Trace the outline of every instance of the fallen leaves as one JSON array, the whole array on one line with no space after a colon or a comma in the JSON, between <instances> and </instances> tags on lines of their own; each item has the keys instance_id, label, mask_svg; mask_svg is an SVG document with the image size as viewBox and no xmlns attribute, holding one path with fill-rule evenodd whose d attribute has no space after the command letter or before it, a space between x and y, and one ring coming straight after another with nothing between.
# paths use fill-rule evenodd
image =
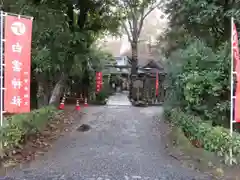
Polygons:
<instances>
[{"instance_id":1,"label":"fallen leaves","mask_svg":"<svg viewBox=\"0 0 240 180\"><path fill-rule=\"evenodd\" d=\"M73 121L73 112L71 111L63 111L55 116L53 119L41 133L38 133L34 135L29 136L25 141L25 142L22 146L22 147L11 150L12 151L8 153L9 155L8 157L4 159L4 162L2 162L2 166L5 168L11 167L16 165L25 163L33 160L37 157L39 156L43 156L49 149L52 145L54 141L56 141L59 137L64 135L65 134L70 131L70 126L72 125Z\"/></svg>"}]
</instances>

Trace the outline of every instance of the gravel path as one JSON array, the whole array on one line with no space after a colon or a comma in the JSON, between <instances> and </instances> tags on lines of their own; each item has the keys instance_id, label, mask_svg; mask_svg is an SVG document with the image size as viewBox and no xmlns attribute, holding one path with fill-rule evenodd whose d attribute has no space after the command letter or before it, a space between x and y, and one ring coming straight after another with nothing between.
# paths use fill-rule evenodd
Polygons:
<instances>
[{"instance_id":1,"label":"gravel path","mask_svg":"<svg viewBox=\"0 0 240 180\"><path fill-rule=\"evenodd\" d=\"M9 177L20 180L55 180L109 180L177 180L210 179L197 172L182 167L179 162L167 155L165 151L165 146L161 138L161 123L156 116L162 113L162 107L156 107L140 108L129 106L115 106L110 105L106 106L100 106L88 107L84 110L86 112L81 121L76 113L76 121L79 126L83 123L88 123L92 128L86 132L80 132L76 131L77 125L75 126L73 131L58 140L50 151L42 158L31 163L29 167L26 167L21 170L16 170L8 173ZM121 99L121 95L117 95Z\"/></svg>"}]
</instances>

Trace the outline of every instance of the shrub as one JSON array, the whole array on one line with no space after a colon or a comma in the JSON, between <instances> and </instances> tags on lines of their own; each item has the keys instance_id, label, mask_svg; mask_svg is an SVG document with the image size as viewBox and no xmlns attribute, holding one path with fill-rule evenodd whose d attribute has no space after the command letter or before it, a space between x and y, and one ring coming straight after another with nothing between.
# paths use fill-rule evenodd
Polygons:
<instances>
[{"instance_id":1,"label":"shrub","mask_svg":"<svg viewBox=\"0 0 240 180\"><path fill-rule=\"evenodd\" d=\"M166 118L172 123L178 126L185 132L189 135L190 140L198 140L202 144L203 148L209 151L217 153L218 156L223 157L224 157L225 161L225 163L229 161L229 148L233 146L233 159L235 163L240 163L240 134L234 132L232 137L230 136L229 131L228 129L218 126L214 127L209 123L203 121L200 117L187 114L178 108L173 108L175 109L166 109L165 112Z\"/></svg>"},{"instance_id":2,"label":"shrub","mask_svg":"<svg viewBox=\"0 0 240 180\"><path fill-rule=\"evenodd\" d=\"M55 114L57 112L55 107L49 106L36 110L32 111L29 113L14 115L6 119L7 122L5 126L3 126L0 130L0 138L2 141L3 147L2 151L4 151L4 153L8 152L8 151L21 146L21 145L28 136L33 135L37 133L40 133L46 126L49 121Z\"/></svg>"},{"instance_id":3,"label":"shrub","mask_svg":"<svg viewBox=\"0 0 240 180\"><path fill-rule=\"evenodd\" d=\"M104 91L102 92L106 93L106 97L108 98L109 96L113 95L114 91L113 89L106 78L105 78L103 83L103 87L101 91Z\"/></svg>"},{"instance_id":4,"label":"shrub","mask_svg":"<svg viewBox=\"0 0 240 180\"><path fill-rule=\"evenodd\" d=\"M100 92L96 94L96 101L99 102L105 102L106 98L108 98L108 93L105 91L100 91Z\"/></svg>"},{"instance_id":5,"label":"shrub","mask_svg":"<svg viewBox=\"0 0 240 180\"><path fill-rule=\"evenodd\" d=\"M220 125L229 125L229 104L230 100L229 96L230 92L229 74L230 62L230 56L229 45L225 44L219 48L216 52L212 50L212 48L207 46L206 44L199 40L195 40L186 46L186 48L175 51L168 60L168 76L167 78L169 87L167 94L166 104L167 104L173 107L179 106L183 108L188 112L200 116L205 120L214 120L214 123Z\"/></svg>"},{"instance_id":6,"label":"shrub","mask_svg":"<svg viewBox=\"0 0 240 180\"><path fill-rule=\"evenodd\" d=\"M102 85L102 90L101 88L100 92L96 93L96 97L95 101L97 101L94 103L100 104L98 103L103 104L105 104L105 100L111 95L112 95L112 90L106 78L105 79Z\"/></svg>"}]
</instances>

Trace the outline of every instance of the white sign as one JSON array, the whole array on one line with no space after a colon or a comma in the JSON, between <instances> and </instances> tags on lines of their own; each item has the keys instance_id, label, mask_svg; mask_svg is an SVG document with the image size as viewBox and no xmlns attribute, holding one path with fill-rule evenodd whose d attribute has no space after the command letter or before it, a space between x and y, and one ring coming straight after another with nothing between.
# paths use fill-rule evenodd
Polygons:
<instances>
[{"instance_id":1,"label":"white sign","mask_svg":"<svg viewBox=\"0 0 240 180\"><path fill-rule=\"evenodd\" d=\"M12 81L12 85L14 89L20 89L22 85L22 83L20 79L18 79L14 78Z\"/></svg>"},{"instance_id":2,"label":"white sign","mask_svg":"<svg viewBox=\"0 0 240 180\"><path fill-rule=\"evenodd\" d=\"M21 53L22 51L22 47L19 43L15 43L17 44L12 45L12 51L14 52Z\"/></svg>"},{"instance_id":3,"label":"white sign","mask_svg":"<svg viewBox=\"0 0 240 180\"><path fill-rule=\"evenodd\" d=\"M12 63L13 66L12 67L14 72L20 72L22 68L21 69L22 63L20 61L16 60L12 61Z\"/></svg>"},{"instance_id":4,"label":"white sign","mask_svg":"<svg viewBox=\"0 0 240 180\"><path fill-rule=\"evenodd\" d=\"M15 105L20 107L22 102L22 100L20 96L13 96L11 104Z\"/></svg>"},{"instance_id":5,"label":"white sign","mask_svg":"<svg viewBox=\"0 0 240 180\"><path fill-rule=\"evenodd\" d=\"M18 36L23 35L25 33L26 29L25 25L21 22L15 22L11 25L11 29L14 34Z\"/></svg>"}]
</instances>

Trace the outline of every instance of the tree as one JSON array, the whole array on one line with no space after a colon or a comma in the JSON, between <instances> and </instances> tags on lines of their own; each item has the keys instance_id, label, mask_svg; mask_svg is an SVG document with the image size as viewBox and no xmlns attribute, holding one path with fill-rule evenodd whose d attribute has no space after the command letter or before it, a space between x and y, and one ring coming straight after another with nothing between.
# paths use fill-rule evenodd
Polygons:
<instances>
[{"instance_id":1,"label":"tree","mask_svg":"<svg viewBox=\"0 0 240 180\"><path fill-rule=\"evenodd\" d=\"M239 25L240 9L239 11L240 3L236 0L212 1L204 0L194 0L190 1L186 0L171 0L166 2L166 13L169 14L170 24L170 28L176 32L178 28L182 27L186 30L186 34L197 37L197 38L201 38L211 46L216 47L220 45L224 41L229 40L231 30L230 29L230 19L232 15L235 19L235 23L236 21Z\"/></svg>"},{"instance_id":2,"label":"tree","mask_svg":"<svg viewBox=\"0 0 240 180\"><path fill-rule=\"evenodd\" d=\"M37 101L38 107L48 104L50 98L53 93L53 89L56 85L59 80L58 77L61 77L61 72L65 71L68 59L69 43L72 38L71 33L68 26L67 27L68 21L64 14L67 9L65 5L60 0L54 1L47 1L29 0L11 1L11 0L3 3L3 9L8 12L12 12L16 13L29 15L34 17L33 25L32 42L32 82L37 82L31 84L31 99L35 99ZM37 91L33 94L32 91ZM36 84L33 87L32 84Z\"/></svg>"},{"instance_id":3,"label":"tree","mask_svg":"<svg viewBox=\"0 0 240 180\"><path fill-rule=\"evenodd\" d=\"M229 72L230 66L230 33L231 29L230 22L231 17L235 17L235 23L239 26L240 20L239 2L234 0L219 1L197 0L171 0L166 3L166 13L169 13L170 26L164 37L159 43L166 42L164 49L168 57L166 66L168 70L168 91L169 95L165 102L169 103L171 108L177 106L187 111L186 113L200 116L205 120L211 120L215 126L217 124L228 126L229 122L230 85L229 82L230 76ZM206 100L211 98L211 102Z\"/></svg>"},{"instance_id":4,"label":"tree","mask_svg":"<svg viewBox=\"0 0 240 180\"><path fill-rule=\"evenodd\" d=\"M141 32L144 22L144 21L149 14L156 8L160 6L161 2L162 1L156 0L121 0L120 3L122 10L123 15L124 17L122 21L122 24L125 31L128 37L128 39L131 45L132 53L132 66L131 73L133 74L137 74L138 56L138 43Z\"/></svg>"},{"instance_id":5,"label":"tree","mask_svg":"<svg viewBox=\"0 0 240 180\"><path fill-rule=\"evenodd\" d=\"M70 0L66 1L62 0L48 0L44 1L38 0L20 0L19 1L9 0L2 2L2 7L4 11L34 16L33 27L32 50L32 71L33 79L37 85L37 87L31 87L32 92L35 88L37 93L31 93L31 100L34 94L40 106L49 104L54 104L58 103L59 99L63 92L72 69L76 63L84 66L87 72L88 64L94 58L88 58L91 53L91 46L101 34L108 30L112 32L116 30L119 22L117 17L112 12L110 8L112 4L111 1L105 0L98 1L90 0L82 1L78 0L74 2ZM79 9L78 13L75 12ZM41 103L40 100L44 100Z\"/></svg>"}]
</instances>

